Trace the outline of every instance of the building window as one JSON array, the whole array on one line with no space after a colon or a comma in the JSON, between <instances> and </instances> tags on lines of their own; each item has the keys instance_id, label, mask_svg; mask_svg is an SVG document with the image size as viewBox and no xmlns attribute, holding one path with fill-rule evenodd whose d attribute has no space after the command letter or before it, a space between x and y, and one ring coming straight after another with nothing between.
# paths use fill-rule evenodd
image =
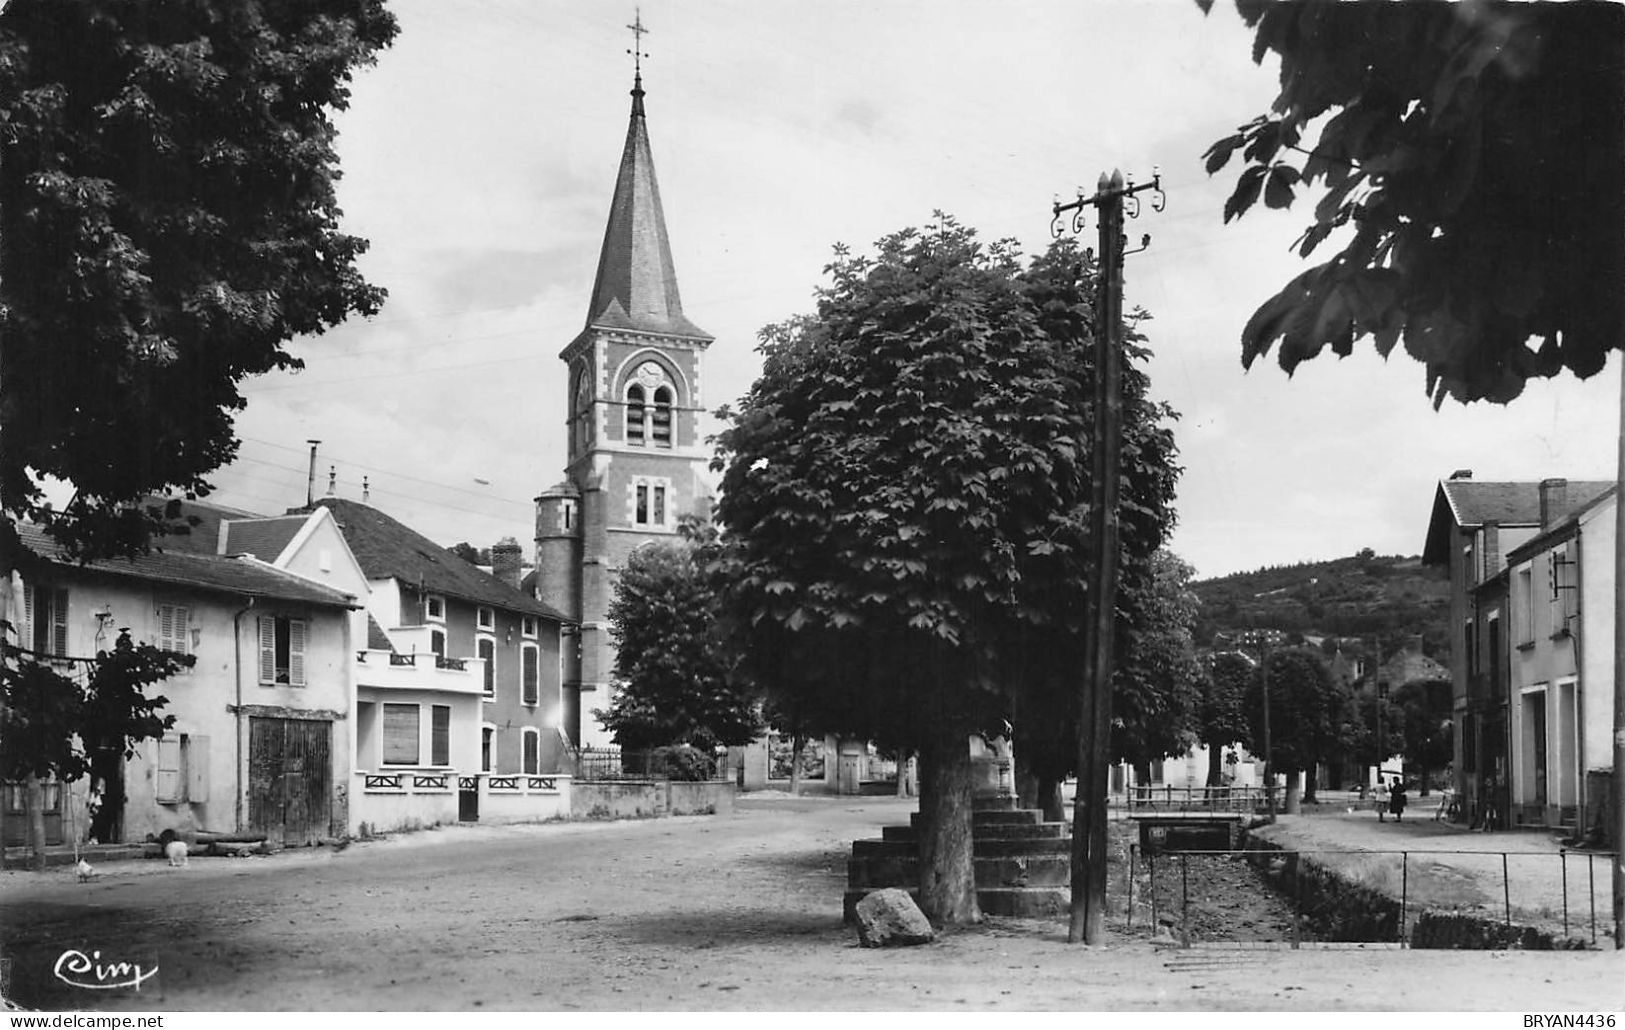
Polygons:
<instances>
[{"instance_id":1,"label":"building window","mask_svg":"<svg viewBox=\"0 0 1625 1030\"><path fill-rule=\"evenodd\" d=\"M628 386L626 393L625 416L625 434L628 445L643 446L646 441L646 413L645 392L642 386L635 383Z\"/></svg>"},{"instance_id":2,"label":"building window","mask_svg":"<svg viewBox=\"0 0 1625 1030\"><path fill-rule=\"evenodd\" d=\"M521 649L522 661L522 704L535 707L539 702L539 651L534 645L526 645Z\"/></svg>"},{"instance_id":3,"label":"building window","mask_svg":"<svg viewBox=\"0 0 1625 1030\"><path fill-rule=\"evenodd\" d=\"M444 705L432 705L431 710L431 765L442 767L450 765L449 747L451 716L451 707Z\"/></svg>"},{"instance_id":4,"label":"building window","mask_svg":"<svg viewBox=\"0 0 1625 1030\"><path fill-rule=\"evenodd\" d=\"M495 642L493 638L482 637L477 640L477 649L478 657L484 661L484 693L487 698L495 698Z\"/></svg>"},{"instance_id":5,"label":"building window","mask_svg":"<svg viewBox=\"0 0 1625 1030\"><path fill-rule=\"evenodd\" d=\"M23 621L31 627L31 646L37 657L62 658L68 655L68 634L67 630L68 592L65 588L38 586L24 592L26 608Z\"/></svg>"},{"instance_id":6,"label":"building window","mask_svg":"<svg viewBox=\"0 0 1625 1030\"><path fill-rule=\"evenodd\" d=\"M584 366L576 372L573 395L572 432L573 454L578 455L584 452L593 437L591 382Z\"/></svg>"},{"instance_id":7,"label":"building window","mask_svg":"<svg viewBox=\"0 0 1625 1030\"><path fill-rule=\"evenodd\" d=\"M481 771L486 773L493 772L494 744L494 738L495 728L489 725L484 725L481 732Z\"/></svg>"},{"instance_id":8,"label":"building window","mask_svg":"<svg viewBox=\"0 0 1625 1030\"><path fill-rule=\"evenodd\" d=\"M1573 556L1571 542L1566 542L1549 553L1550 604L1551 630L1554 636L1569 631L1568 620L1578 614L1579 606L1577 564Z\"/></svg>"},{"instance_id":9,"label":"building window","mask_svg":"<svg viewBox=\"0 0 1625 1030\"><path fill-rule=\"evenodd\" d=\"M477 622L478 628L485 630L494 630L494 611L490 608L480 606L477 610Z\"/></svg>"},{"instance_id":10,"label":"building window","mask_svg":"<svg viewBox=\"0 0 1625 1030\"><path fill-rule=\"evenodd\" d=\"M264 684L280 684L294 686L306 686L305 657L308 630L305 620L281 616L261 616L258 620L259 668L259 683Z\"/></svg>"},{"instance_id":11,"label":"building window","mask_svg":"<svg viewBox=\"0 0 1625 1030\"><path fill-rule=\"evenodd\" d=\"M384 765L397 765L414 766L419 763L420 747L420 710L417 704L385 703L383 707L383 750L382 761Z\"/></svg>"},{"instance_id":12,"label":"building window","mask_svg":"<svg viewBox=\"0 0 1625 1030\"><path fill-rule=\"evenodd\" d=\"M443 631L436 629L430 631L430 648L433 653L440 657L444 657L446 653L446 637Z\"/></svg>"},{"instance_id":13,"label":"building window","mask_svg":"<svg viewBox=\"0 0 1625 1030\"><path fill-rule=\"evenodd\" d=\"M632 486L632 524L639 527L669 528L668 519L670 491L669 480L635 477Z\"/></svg>"},{"instance_id":14,"label":"building window","mask_svg":"<svg viewBox=\"0 0 1625 1030\"><path fill-rule=\"evenodd\" d=\"M428 620L444 622L446 617L445 612L445 600L442 596L430 594L425 597L425 616Z\"/></svg>"},{"instance_id":15,"label":"building window","mask_svg":"<svg viewBox=\"0 0 1625 1030\"><path fill-rule=\"evenodd\" d=\"M521 622L522 630L523 637L535 638L538 634L538 620L534 617L523 617Z\"/></svg>"},{"instance_id":16,"label":"building window","mask_svg":"<svg viewBox=\"0 0 1625 1030\"><path fill-rule=\"evenodd\" d=\"M158 631L157 636L157 647L161 650L169 651L184 655L191 654L189 626L190 616L188 607L174 605L159 605L157 612Z\"/></svg>"},{"instance_id":17,"label":"building window","mask_svg":"<svg viewBox=\"0 0 1625 1030\"><path fill-rule=\"evenodd\" d=\"M523 751L522 768L522 773L535 775L539 773L539 734L536 729L528 727L522 730Z\"/></svg>"},{"instance_id":18,"label":"building window","mask_svg":"<svg viewBox=\"0 0 1625 1030\"><path fill-rule=\"evenodd\" d=\"M567 500L561 506L563 529L568 530L574 528L575 512L575 503Z\"/></svg>"},{"instance_id":19,"label":"building window","mask_svg":"<svg viewBox=\"0 0 1625 1030\"><path fill-rule=\"evenodd\" d=\"M155 788L155 800L161 804L202 803L207 801L208 737L190 734L180 734L173 737L161 738L158 743Z\"/></svg>"}]
</instances>

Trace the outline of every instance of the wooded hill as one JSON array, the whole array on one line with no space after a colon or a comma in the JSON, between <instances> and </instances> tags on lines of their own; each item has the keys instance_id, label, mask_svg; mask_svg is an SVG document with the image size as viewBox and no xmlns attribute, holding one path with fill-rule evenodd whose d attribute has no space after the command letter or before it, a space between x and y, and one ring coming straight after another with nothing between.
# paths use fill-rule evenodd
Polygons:
<instances>
[{"instance_id":1,"label":"wooded hill","mask_svg":"<svg viewBox=\"0 0 1625 1030\"><path fill-rule=\"evenodd\" d=\"M1386 649L1419 632L1424 638L1424 652L1435 657L1448 652L1448 575L1444 567L1424 567L1419 556L1378 556L1368 549L1350 557L1264 568L1190 584L1202 602L1194 632L1198 646L1210 646L1216 634L1263 628L1310 636L1367 637L1380 634Z\"/></svg>"}]
</instances>

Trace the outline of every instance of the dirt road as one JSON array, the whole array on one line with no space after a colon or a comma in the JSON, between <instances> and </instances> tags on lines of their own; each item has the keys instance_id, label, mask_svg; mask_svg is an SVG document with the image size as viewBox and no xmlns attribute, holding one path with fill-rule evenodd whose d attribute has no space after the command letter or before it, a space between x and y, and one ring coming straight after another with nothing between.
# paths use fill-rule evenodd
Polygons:
<instances>
[{"instance_id":1,"label":"dirt road","mask_svg":"<svg viewBox=\"0 0 1625 1030\"><path fill-rule=\"evenodd\" d=\"M1106 949L1068 946L1063 924L997 919L917 949L861 950L839 917L849 841L905 819L911 806L888 799L744 799L733 815L634 822L442 829L381 842L257 859L196 859L183 871L155 862L110 863L94 883L79 884L67 873L5 873L0 880L0 950L11 965L11 997L32 1007L182 1010L517 1009L979 1010L984 1009L1372 1009L1617 1010L1625 1006L1625 958L1618 953L1433 953L1387 950L1171 950L1121 932ZM70 948L159 970L137 991L97 992L70 987L52 975L60 956Z\"/></svg>"}]
</instances>

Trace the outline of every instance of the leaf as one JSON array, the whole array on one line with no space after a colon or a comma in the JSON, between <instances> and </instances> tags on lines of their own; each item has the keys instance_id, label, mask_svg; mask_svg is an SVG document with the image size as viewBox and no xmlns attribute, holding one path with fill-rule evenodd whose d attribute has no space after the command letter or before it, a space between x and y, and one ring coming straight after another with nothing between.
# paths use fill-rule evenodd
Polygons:
<instances>
[{"instance_id":1,"label":"leaf","mask_svg":"<svg viewBox=\"0 0 1625 1030\"><path fill-rule=\"evenodd\" d=\"M1267 171L1264 167L1254 166L1248 168L1240 177L1236 188L1224 206L1224 223L1228 222L1243 215L1257 200Z\"/></svg>"},{"instance_id":2,"label":"leaf","mask_svg":"<svg viewBox=\"0 0 1625 1030\"><path fill-rule=\"evenodd\" d=\"M1280 210L1291 205L1293 198L1292 186L1299 181L1300 175L1296 168L1285 165L1276 165L1270 169L1264 198L1267 207Z\"/></svg>"},{"instance_id":3,"label":"leaf","mask_svg":"<svg viewBox=\"0 0 1625 1030\"><path fill-rule=\"evenodd\" d=\"M1237 133L1217 141L1202 155L1205 160L1205 167L1207 174L1213 175L1227 164L1235 149L1243 143L1245 138L1242 134Z\"/></svg>"}]
</instances>

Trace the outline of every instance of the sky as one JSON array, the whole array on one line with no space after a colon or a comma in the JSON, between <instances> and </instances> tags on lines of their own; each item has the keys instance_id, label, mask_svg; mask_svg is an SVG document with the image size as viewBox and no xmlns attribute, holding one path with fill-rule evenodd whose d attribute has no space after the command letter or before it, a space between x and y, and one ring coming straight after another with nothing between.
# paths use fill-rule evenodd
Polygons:
<instances>
[{"instance_id":1,"label":"sky","mask_svg":"<svg viewBox=\"0 0 1625 1030\"><path fill-rule=\"evenodd\" d=\"M1200 157L1208 145L1268 107L1277 86L1274 63L1252 64L1250 34L1223 1L1205 18L1192 0L705 0L643 0L643 71L649 132L686 315L717 338L707 353L704 405L712 410L745 394L758 372L757 331L809 309L835 243L867 252L880 237L947 212L988 240L1014 238L1030 256L1049 244L1052 207L1116 167L1142 182L1160 167L1167 208L1127 224L1131 241L1150 232L1151 248L1127 259L1125 307L1147 309L1152 392L1182 414L1175 430L1183 468L1171 547L1204 577L1356 553L1419 554L1437 481L1462 468L1482 479L1612 479L1620 409L1618 357L1598 377L1535 382L1512 406L1431 406L1422 365L1398 353L1386 364L1363 342L1349 359L1321 356L1287 377L1271 359L1242 370L1239 337L1248 316L1307 263L1289 251L1309 212L1257 209L1227 226L1221 217L1237 168L1207 177ZM566 382L559 351L582 329L629 114L634 6L572 0L391 0L402 30L394 45L355 78L351 107L337 116L344 230L372 241L361 271L391 294L380 314L289 345L308 367L246 381L239 460L215 474L212 501L261 513L305 503L310 439L319 439L316 491L359 500L365 476L371 503L445 545L514 537L532 551L532 498L564 476Z\"/></svg>"}]
</instances>

